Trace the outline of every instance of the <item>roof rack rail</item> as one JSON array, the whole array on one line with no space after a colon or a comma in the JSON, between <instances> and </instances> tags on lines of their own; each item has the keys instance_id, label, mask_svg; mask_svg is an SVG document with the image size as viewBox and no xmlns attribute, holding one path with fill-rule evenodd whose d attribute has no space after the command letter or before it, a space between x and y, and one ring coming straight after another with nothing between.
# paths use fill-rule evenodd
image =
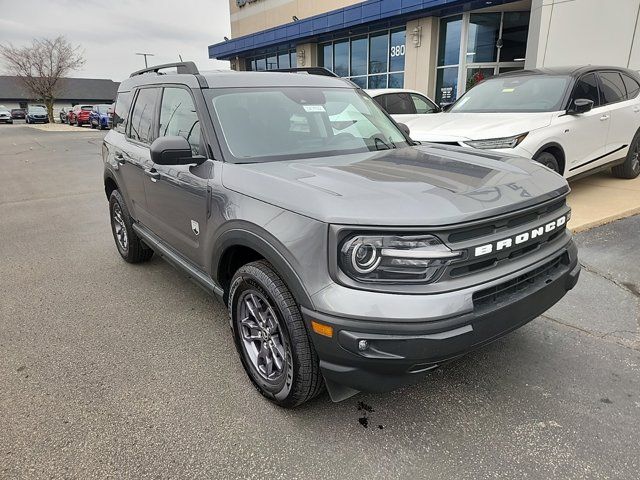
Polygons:
<instances>
[{"instance_id":1,"label":"roof rack rail","mask_svg":"<svg viewBox=\"0 0 640 480\"><path fill-rule=\"evenodd\" d=\"M190 61L180 62L158 65L146 68L134 72L129 76L132 77L152 72L158 74L162 74L158 71L169 68L176 68L178 74L187 74L198 75L199 71L197 67L194 62Z\"/></svg>"},{"instance_id":2,"label":"roof rack rail","mask_svg":"<svg viewBox=\"0 0 640 480\"><path fill-rule=\"evenodd\" d=\"M266 70L268 72L277 72L300 73L305 73L315 75L327 76L340 78L337 74L323 67L299 67L297 68L282 68L278 69Z\"/></svg>"}]
</instances>

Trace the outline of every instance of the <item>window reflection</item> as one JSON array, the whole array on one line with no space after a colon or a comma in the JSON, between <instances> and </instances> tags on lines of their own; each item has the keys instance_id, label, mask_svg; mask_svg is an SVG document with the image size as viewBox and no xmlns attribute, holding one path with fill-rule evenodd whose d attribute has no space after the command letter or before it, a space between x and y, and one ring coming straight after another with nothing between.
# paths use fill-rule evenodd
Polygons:
<instances>
[{"instance_id":1,"label":"window reflection","mask_svg":"<svg viewBox=\"0 0 640 480\"><path fill-rule=\"evenodd\" d=\"M334 72L341 77L349 75L349 43L346 39L345 41L337 42L334 45Z\"/></svg>"}]
</instances>

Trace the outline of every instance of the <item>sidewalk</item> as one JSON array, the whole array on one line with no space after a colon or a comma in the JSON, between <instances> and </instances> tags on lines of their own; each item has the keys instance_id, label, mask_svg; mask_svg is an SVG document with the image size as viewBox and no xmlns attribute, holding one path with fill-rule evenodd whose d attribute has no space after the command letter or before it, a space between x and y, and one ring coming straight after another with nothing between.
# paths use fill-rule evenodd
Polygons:
<instances>
[{"instance_id":1,"label":"sidewalk","mask_svg":"<svg viewBox=\"0 0 640 480\"><path fill-rule=\"evenodd\" d=\"M570 183L572 191L568 198L568 202L572 209L572 217L568 225L574 233L580 232L596 226L606 224L618 219L640 213L640 176L633 180L627 180L615 178L608 172L598 173Z\"/></svg>"}]
</instances>

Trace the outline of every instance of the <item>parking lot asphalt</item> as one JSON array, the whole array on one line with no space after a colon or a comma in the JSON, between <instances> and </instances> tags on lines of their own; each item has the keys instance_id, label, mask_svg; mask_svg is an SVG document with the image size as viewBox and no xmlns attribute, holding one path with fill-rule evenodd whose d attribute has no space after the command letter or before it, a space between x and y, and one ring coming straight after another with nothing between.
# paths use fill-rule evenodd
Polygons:
<instances>
[{"instance_id":1,"label":"parking lot asphalt","mask_svg":"<svg viewBox=\"0 0 640 480\"><path fill-rule=\"evenodd\" d=\"M128 265L118 257L110 232L106 199L103 192L100 148L103 132L51 133L15 125L0 130L0 478L277 478L296 479L325 478L481 478L636 479L640 470L640 216L632 217L576 235L584 268L578 286L545 315L487 347L431 373L424 382L384 395L361 394L336 405L325 395L295 410L275 408L255 391L243 371L232 342L225 308L157 257L145 265Z\"/></svg>"}]
</instances>

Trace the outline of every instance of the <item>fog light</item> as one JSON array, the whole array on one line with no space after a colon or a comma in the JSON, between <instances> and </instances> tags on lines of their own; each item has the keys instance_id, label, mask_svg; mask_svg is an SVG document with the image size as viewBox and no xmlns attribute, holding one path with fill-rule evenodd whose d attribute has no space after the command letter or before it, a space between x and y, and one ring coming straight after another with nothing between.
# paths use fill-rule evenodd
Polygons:
<instances>
[{"instance_id":1,"label":"fog light","mask_svg":"<svg viewBox=\"0 0 640 480\"><path fill-rule=\"evenodd\" d=\"M364 340L359 340L358 344L358 348L360 351L364 351L368 349L369 345L368 341L363 339Z\"/></svg>"}]
</instances>

